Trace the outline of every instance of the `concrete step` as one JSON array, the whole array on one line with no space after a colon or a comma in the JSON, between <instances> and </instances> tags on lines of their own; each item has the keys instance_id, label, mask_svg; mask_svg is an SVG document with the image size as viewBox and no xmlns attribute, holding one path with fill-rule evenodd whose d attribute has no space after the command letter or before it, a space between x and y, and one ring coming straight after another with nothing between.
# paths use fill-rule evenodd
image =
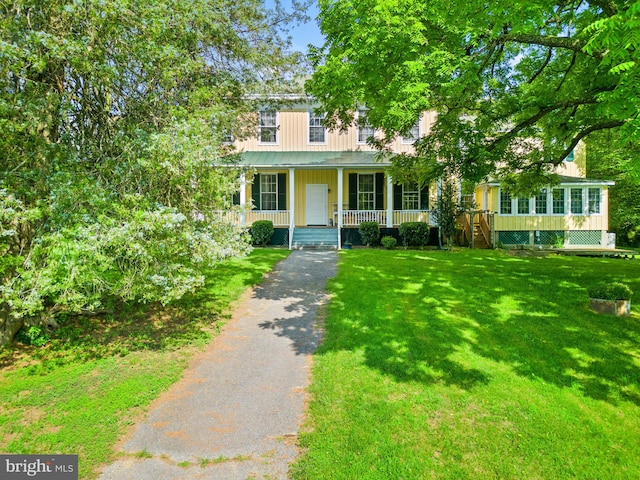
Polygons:
<instances>
[{"instance_id":1,"label":"concrete step","mask_svg":"<svg viewBox=\"0 0 640 480\"><path fill-rule=\"evenodd\" d=\"M338 242L338 233L337 229L331 228L296 228L293 235L292 244L292 248L337 248Z\"/></svg>"}]
</instances>

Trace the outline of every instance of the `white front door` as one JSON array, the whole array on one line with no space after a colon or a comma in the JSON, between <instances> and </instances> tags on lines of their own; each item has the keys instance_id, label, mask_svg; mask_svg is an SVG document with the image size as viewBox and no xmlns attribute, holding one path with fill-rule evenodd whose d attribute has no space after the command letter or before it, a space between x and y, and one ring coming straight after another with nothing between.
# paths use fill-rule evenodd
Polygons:
<instances>
[{"instance_id":1,"label":"white front door","mask_svg":"<svg viewBox=\"0 0 640 480\"><path fill-rule=\"evenodd\" d=\"M326 226L328 221L328 184L307 184L306 189L306 221L307 225L319 225Z\"/></svg>"}]
</instances>

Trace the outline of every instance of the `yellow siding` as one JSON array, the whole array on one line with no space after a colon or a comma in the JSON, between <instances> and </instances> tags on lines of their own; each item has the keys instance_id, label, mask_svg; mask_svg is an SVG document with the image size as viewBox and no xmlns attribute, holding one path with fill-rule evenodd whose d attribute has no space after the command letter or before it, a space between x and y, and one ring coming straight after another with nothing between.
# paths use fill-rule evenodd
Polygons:
<instances>
[{"instance_id":1,"label":"yellow siding","mask_svg":"<svg viewBox=\"0 0 640 480\"><path fill-rule=\"evenodd\" d=\"M329 219L333 216L332 204L337 201L337 170L296 170L295 175L295 185L296 199L294 204L295 214L295 226L306 226L306 184L326 184L329 190L327 210Z\"/></svg>"},{"instance_id":2,"label":"yellow siding","mask_svg":"<svg viewBox=\"0 0 640 480\"><path fill-rule=\"evenodd\" d=\"M357 131L356 127L351 127L345 132L333 131L326 131L326 144L308 144L308 111L304 110L290 110L278 112L278 139L277 144L265 145L258 143L258 136L237 142L236 147L241 151L351 151L355 150L366 151L375 151L369 145L357 143ZM432 124L435 120L435 112L428 112L423 115L421 123L421 135L426 135L430 130ZM390 145L393 151L399 153L413 151L413 145L402 143L402 139L398 138Z\"/></svg>"}]
</instances>

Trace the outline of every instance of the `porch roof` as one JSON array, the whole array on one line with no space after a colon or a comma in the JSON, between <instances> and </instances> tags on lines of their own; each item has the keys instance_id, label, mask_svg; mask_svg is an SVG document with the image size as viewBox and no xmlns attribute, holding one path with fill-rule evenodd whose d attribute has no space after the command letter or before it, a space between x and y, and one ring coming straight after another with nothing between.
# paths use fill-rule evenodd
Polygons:
<instances>
[{"instance_id":1,"label":"porch roof","mask_svg":"<svg viewBox=\"0 0 640 480\"><path fill-rule=\"evenodd\" d=\"M599 186L604 185L611 186L615 185L615 182L610 180L594 179L581 177L577 177L561 175L555 175L558 181L557 186L581 185L584 186L588 185ZM494 180L489 180L489 181L479 185L495 186L499 186L502 184L498 181Z\"/></svg>"},{"instance_id":2,"label":"porch roof","mask_svg":"<svg viewBox=\"0 0 640 480\"><path fill-rule=\"evenodd\" d=\"M315 168L338 167L359 167L388 166L389 162L377 160L377 152L363 151L256 151L244 152L241 155L240 165L255 167L304 167Z\"/></svg>"}]
</instances>

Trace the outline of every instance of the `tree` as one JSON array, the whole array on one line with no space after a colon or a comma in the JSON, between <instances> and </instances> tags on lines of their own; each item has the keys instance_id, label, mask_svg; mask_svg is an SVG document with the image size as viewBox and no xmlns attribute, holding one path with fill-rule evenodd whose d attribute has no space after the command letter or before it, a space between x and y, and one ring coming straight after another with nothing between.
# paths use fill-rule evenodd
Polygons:
<instances>
[{"instance_id":1,"label":"tree","mask_svg":"<svg viewBox=\"0 0 640 480\"><path fill-rule=\"evenodd\" d=\"M244 94L284 90L286 78L291 78L300 59L287 53L287 42L281 39L284 10L267 11L259 0L222 1L208 0L133 2L112 0L50 1L19 0L0 4L0 238L0 345L9 342L23 323L46 322L58 313L99 310L111 301L124 300L169 302L204 283L199 269L227 257L248 252L247 233L215 217L214 211L230 208L239 174L225 140L230 133L239 137L248 131L240 120L249 107L242 100Z\"/></svg>"},{"instance_id":2,"label":"tree","mask_svg":"<svg viewBox=\"0 0 640 480\"><path fill-rule=\"evenodd\" d=\"M609 221L609 230L616 233L616 243L621 246L640 247L640 161L640 145L636 142L625 142L619 138L620 132L599 132L590 138L586 150L586 167L591 177L615 180L615 186L609 188L609 201L608 205Z\"/></svg>"},{"instance_id":3,"label":"tree","mask_svg":"<svg viewBox=\"0 0 640 480\"><path fill-rule=\"evenodd\" d=\"M511 184L531 191L550 181L550 171L570 154L579 141L598 131L621 129L621 138L640 139L640 66L637 49L640 39L640 2L613 0L526 1L464 2L401 0L320 0L320 23L327 42L311 54L316 70L306 87L320 101L330 127L343 128L354 122L355 107L365 104L368 109L367 120L383 134L377 144L383 152L387 141L408 132L423 110L437 110L438 116L428 135L416 142L416 155L395 157L396 176L402 176L401 171L415 171L425 181L451 174L477 182L490 176L503 178Z\"/></svg>"}]
</instances>

